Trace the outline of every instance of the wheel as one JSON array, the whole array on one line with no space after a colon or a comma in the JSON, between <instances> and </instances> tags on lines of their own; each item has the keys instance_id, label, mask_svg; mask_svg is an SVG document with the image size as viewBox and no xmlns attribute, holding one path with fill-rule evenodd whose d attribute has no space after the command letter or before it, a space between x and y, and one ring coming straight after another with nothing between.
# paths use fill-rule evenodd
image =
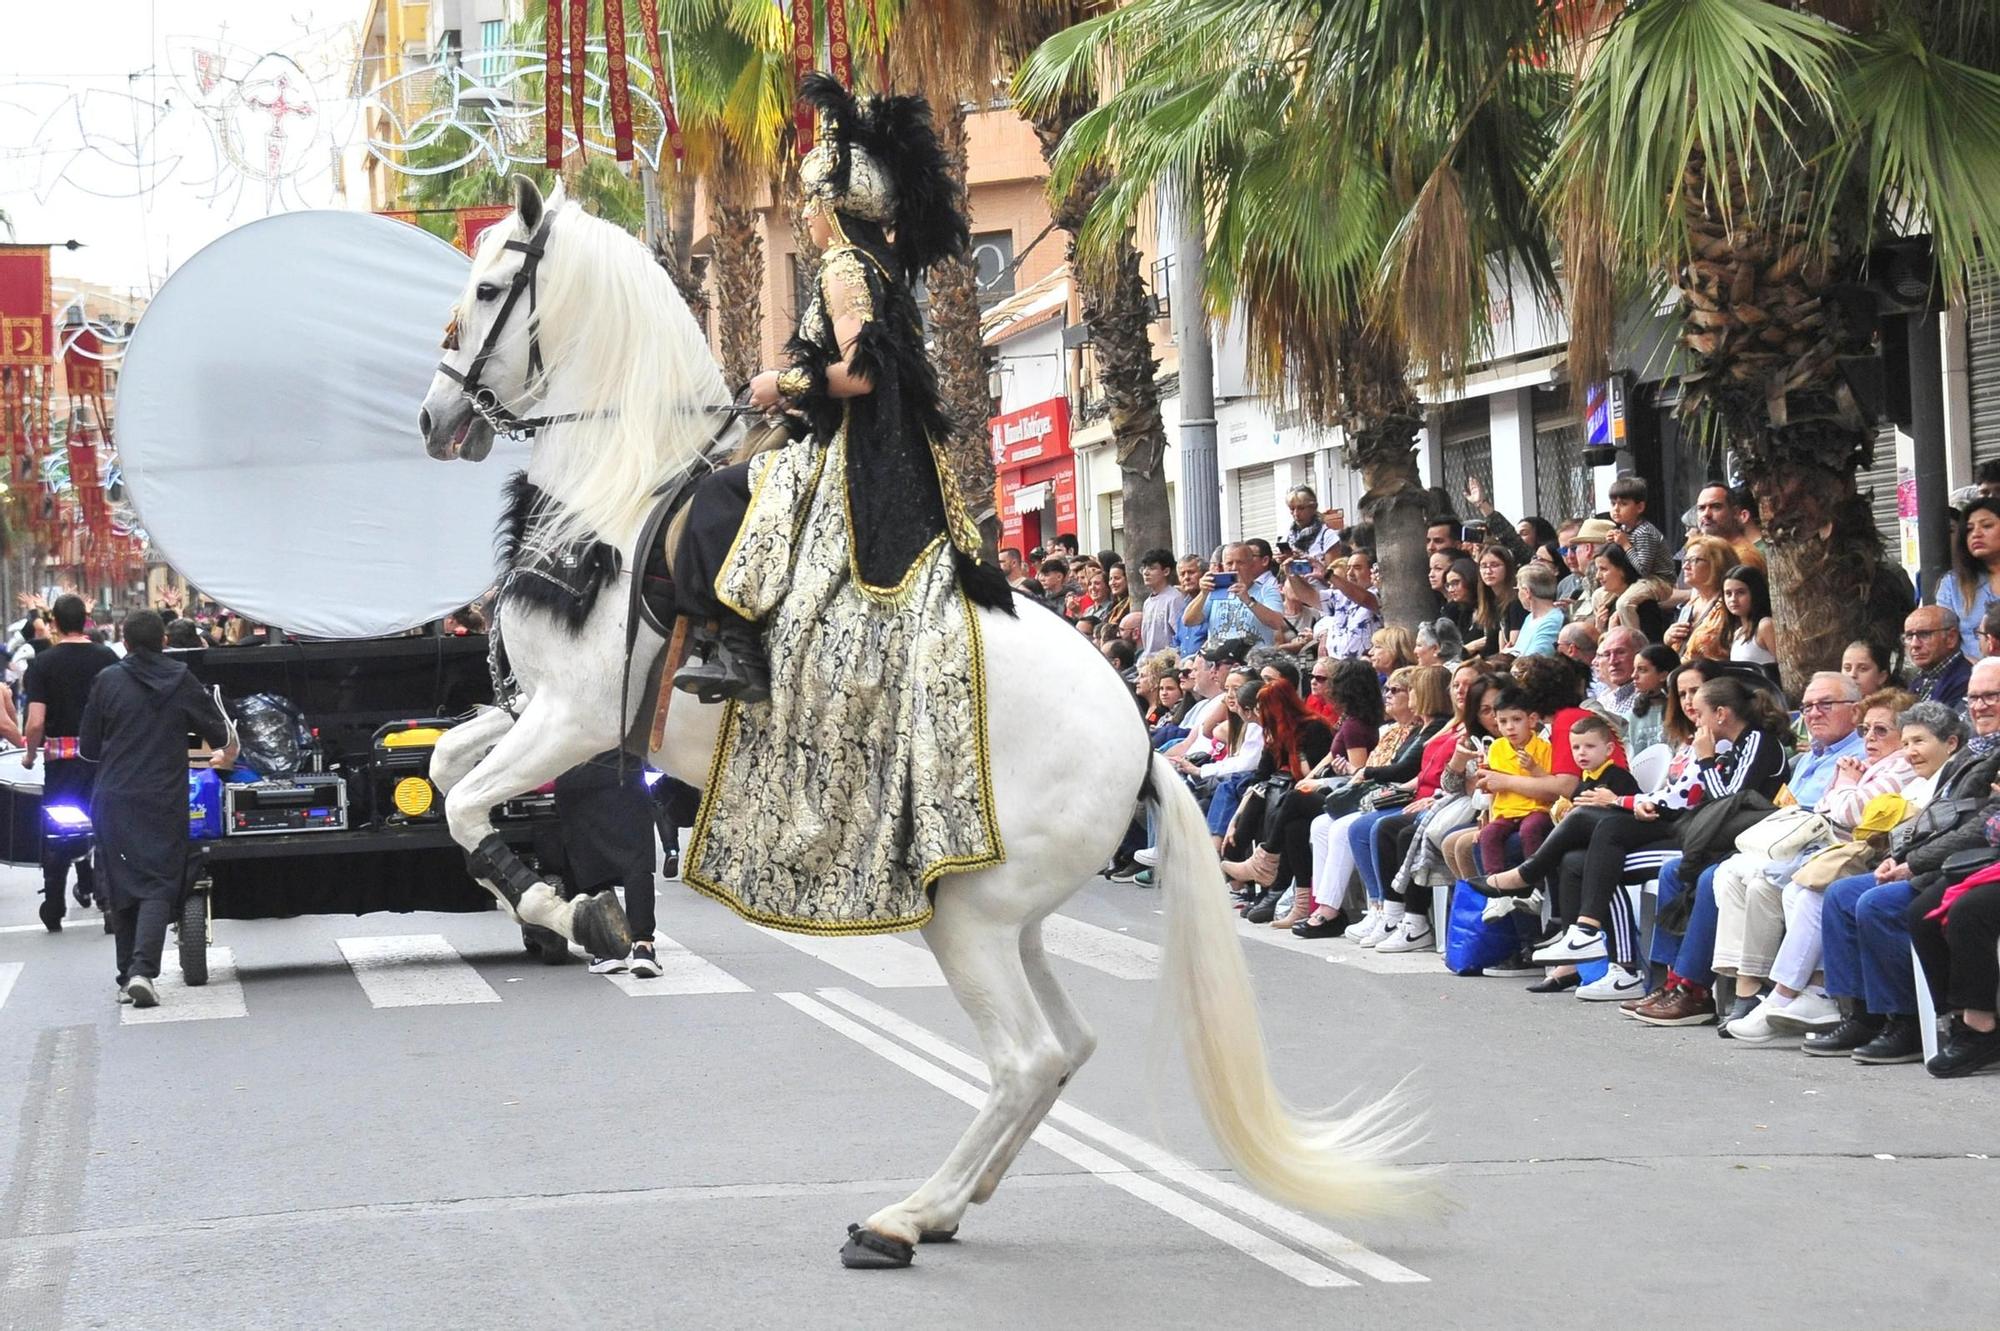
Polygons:
<instances>
[{"instance_id":1,"label":"wheel","mask_svg":"<svg viewBox=\"0 0 2000 1331\"><path fill-rule=\"evenodd\" d=\"M208 979L207 947L209 927L207 893L199 891L190 891L182 904L179 925L179 957L185 982L192 987L204 986Z\"/></svg>"}]
</instances>

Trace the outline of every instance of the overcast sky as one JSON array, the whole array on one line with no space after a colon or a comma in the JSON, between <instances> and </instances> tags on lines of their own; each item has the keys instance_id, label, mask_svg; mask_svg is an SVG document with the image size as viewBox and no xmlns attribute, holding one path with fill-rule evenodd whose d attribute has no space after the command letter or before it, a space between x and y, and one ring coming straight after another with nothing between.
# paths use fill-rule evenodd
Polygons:
<instances>
[{"instance_id":1,"label":"overcast sky","mask_svg":"<svg viewBox=\"0 0 2000 1331\"><path fill-rule=\"evenodd\" d=\"M349 138L354 108L344 98L354 31L363 14L362 0L29 0L3 0L5 40L0 42L0 208L12 217L16 239L35 242L83 241L76 253L55 252L56 274L149 292L169 270L223 231L271 212L306 206L333 206L334 142ZM312 86L282 94L312 113L284 116L285 138L269 139L270 112L227 104L234 79L255 79L259 55L283 52L306 63ZM235 170L217 149L212 116L235 116L240 141L259 164L278 152L290 183L275 191ZM195 74L197 47L221 55L224 79L208 91L205 110Z\"/></svg>"}]
</instances>

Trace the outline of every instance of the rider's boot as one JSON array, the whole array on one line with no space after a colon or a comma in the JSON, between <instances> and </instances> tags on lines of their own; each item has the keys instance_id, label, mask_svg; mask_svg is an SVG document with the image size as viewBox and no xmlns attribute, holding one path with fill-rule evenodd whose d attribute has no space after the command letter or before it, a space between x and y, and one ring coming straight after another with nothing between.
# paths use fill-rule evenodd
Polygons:
<instances>
[{"instance_id":1,"label":"rider's boot","mask_svg":"<svg viewBox=\"0 0 2000 1331\"><path fill-rule=\"evenodd\" d=\"M770 697L769 667L755 626L738 616L726 614L717 621L695 621L691 626L688 639L689 657L673 677L674 687L711 703L732 699L745 703L763 702Z\"/></svg>"}]
</instances>

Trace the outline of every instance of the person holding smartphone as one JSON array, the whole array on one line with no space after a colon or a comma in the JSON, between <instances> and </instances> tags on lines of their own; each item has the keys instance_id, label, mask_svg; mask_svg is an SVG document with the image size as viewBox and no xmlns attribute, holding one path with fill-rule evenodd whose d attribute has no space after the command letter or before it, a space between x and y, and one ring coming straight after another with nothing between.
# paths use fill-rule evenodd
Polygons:
<instances>
[{"instance_id":1,"label":"person holding smartphone","mask_svg":"<svg viewBox=\"0 0 2000 1331\"><path fill-rule=\"evenodd\" d=\"M1269 571L1270 558L1246 542L1224 547L1221 570L1208 572L1200 580L1198 593L1183 614L1186 625L1204 625L1206 641L1234 637L1248 637L1262 645L1271 645L1285 626L1282 592L1278 579Z\"/></svg>"}]
</instances>

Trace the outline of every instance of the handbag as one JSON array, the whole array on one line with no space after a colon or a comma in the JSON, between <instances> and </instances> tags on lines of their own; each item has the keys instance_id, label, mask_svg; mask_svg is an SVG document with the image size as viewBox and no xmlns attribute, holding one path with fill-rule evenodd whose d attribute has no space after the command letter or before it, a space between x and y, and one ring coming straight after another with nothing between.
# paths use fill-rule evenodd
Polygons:
<instances>
[{"instance_id":1,"label":"handbag","mask_svg":"<svg viewBox=\"0 0 2000 1331\"><path fill-rule=\"evenodd\" d=\"M1836 830L1825 817L1808 809L1794 806L1779 810L1751 825L1737 836L1735 845L1738 852L1766 860L1781 862L1796 859L1814 847L1837 838Z\"/></svg>"},{"instance_id":2,"label":"handbag","mask_svg":"<svg viewBox=\"0 0 2000 1331\"><path fill-rule=\"evenodd\" d=\"M1378 786L1363 797L1362 806L1367 811L1385 811L1401 808L1413 802L1415 797L1414 784L1391 784Z\"/></svg>"},{"instance_id":3,"label":"handbag","mask_svg":"<svg viewBox=\"0 0 2000 1331\"><path fill-rule=\"evenodd\" d=\"M1680 822L1680 841L1682 857L1679 873L1683 883L1692 884L1702 871L1721 862L1735 852L1737 840L1744 830L1772 814L1776 808L1767 797L1754 790L1746 790L1700 803Z\"/></svg>"},{"instance_id":4,"label":"handbag","mask_svg":"<svg viewBox=\"0 0 2000 1331\"><path fill-rule=\"evenodd\" d=\"M1326 792L1324 810L1330 818L1337 820L1361 811L1365 798L1377 788L1377 783L1353 779Z\"/></svg>"},{"instance_id":5,"label":"handbag","mask_svg":"<svg viewBox=\"0 0 2000 1331\"><path fill-rule=\"evenodd\" d=\"M1828 847L1809 858L1793 872L1791 882L1802 888L1820 892L1839 879L1869 872L1883 855L1882 838L1874 837L1841 843Z\"/></svg>"}]
</instances>

